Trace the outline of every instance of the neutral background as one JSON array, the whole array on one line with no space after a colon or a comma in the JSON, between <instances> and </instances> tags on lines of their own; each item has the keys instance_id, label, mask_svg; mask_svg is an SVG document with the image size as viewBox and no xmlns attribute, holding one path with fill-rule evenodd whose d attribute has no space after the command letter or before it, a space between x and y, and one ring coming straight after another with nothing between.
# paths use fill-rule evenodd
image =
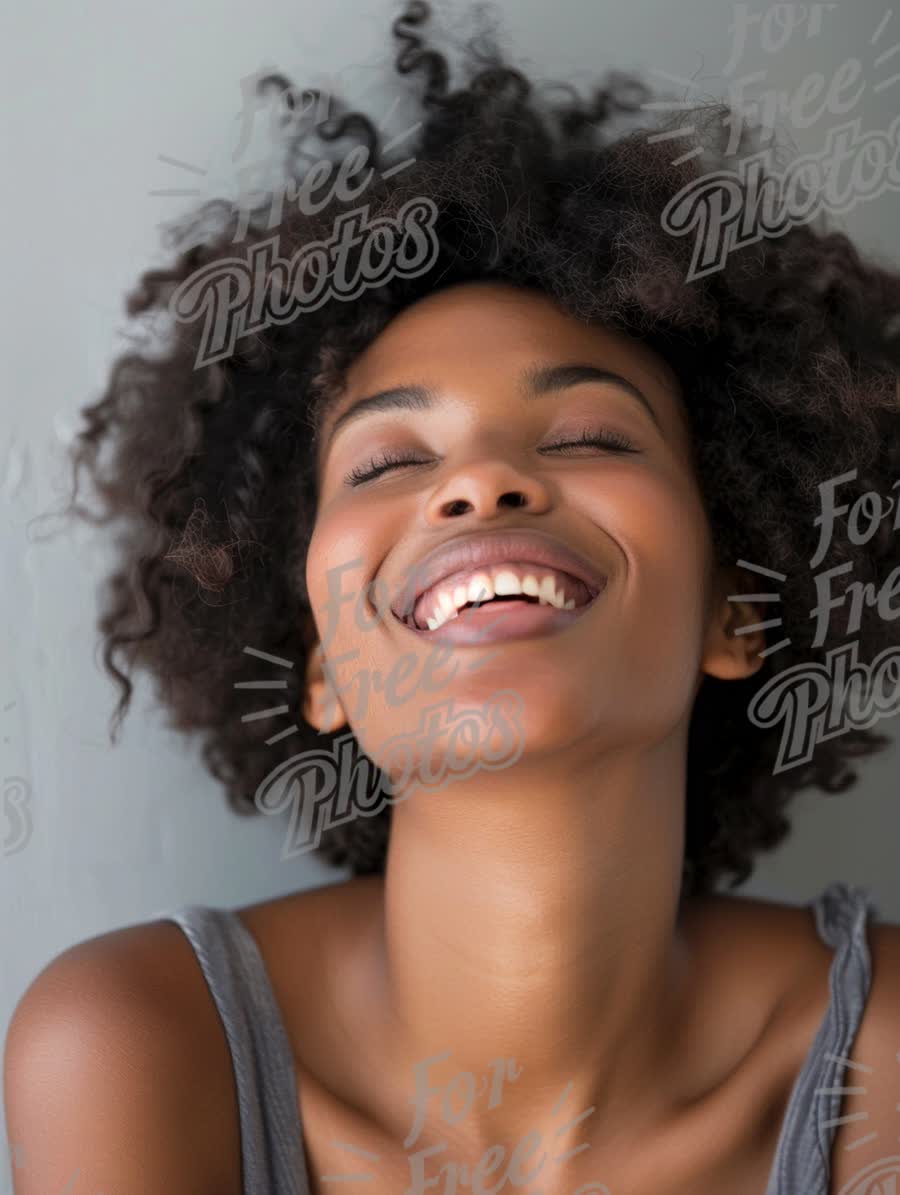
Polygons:
<instances>
[{"instance_id":1,"label":"neutral background","mask_svg":"<svg viewBox=\"0 0 900 1195\"><path fill-rule=\"evenodd\" d=\"M126 347L123 296L143 268L162 260L157 225L194 201L152 192L193 186L204 199L228 182L241 102L240 81L264 64L278 66L300 85L338 83L345 97L375 110L393 58L386 27L399 8L382 0L330 0L328 7L278 0L157 0L151 5L98 0L65 4L8 5L2 18L3 159L8 168L3 193L2 427L0 431L0 779L8 796L25 784L31 827L24 848L0 856L1 951L0 1040L18 997L48 959L77 941L187 902L234 906L343 877L308 856L280 862L282 826L269 817L243 821L227 811L218 789L202 770L195 747L167 731L143 687L119 745L111 750L105 734L114 691L100 671L95 655L94 592L104 568L104 544L83 528L63 527L53 539L35 519L65 498L64 450L78 424L77 409L99 395L111 357ZM865 89L854 111L865 130L886 129L898 109L900 56L879 57L900 40L900 17L873 0L844 0L823 9L822 33L806 41L799 30L780 53L763 53L757 32L736 70L725 76L738 6L716 0L505 0L505 34L510 51L539 77L588 84L606 65L644 70L652 83L689 98L726 94L730 78L764 70L757 88L796 88L811 70L830 80L843 60L856 55L863 62ZM791 842L765 861L743 892L805 902L833 878L868 884L888 920L900 921L898 751L865 765L862 787L845 797L803 794L796 805L796 832ZM900 264L899 194L887 190L833 219L872 254ZM798 152L821 149L829 129L849 118L826 113L808 128L786 126ZM441 26L462 37L464 5L437 2ZM0 1181L7 1182L4 1156L0 1151Z\"/></svg>"}]
</instances>

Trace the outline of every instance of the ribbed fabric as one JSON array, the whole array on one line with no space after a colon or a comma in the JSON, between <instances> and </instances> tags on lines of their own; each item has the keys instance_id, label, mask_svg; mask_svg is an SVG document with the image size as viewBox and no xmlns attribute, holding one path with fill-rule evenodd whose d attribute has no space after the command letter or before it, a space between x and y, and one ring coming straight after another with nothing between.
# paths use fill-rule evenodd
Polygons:
<instances>
[{"instance_id":1,"label":"ribbed fabric","mask_svg":"<svg viewBox=\"0 0 900 1195\"><path fill-rule=\"evenodd\" d=\"M299 1120L297 1088L290 1043L262 957L251 934L233 912L204 906L187 906L161 915L179 925L192 945L223 1022L235 1073L240 1122L243 1195L310 1195Z\"/></svg>"},{"instance_id":2,"label":"ribbed fabric","mask_svg":"<svg viewBox=\"0 0 900 1195\"><path fill-rule=\"evenodd\" d=\"M287 1032L264 963L252 936L234 912L203 906L185 906L158 916L177 923L190 941L219 1012L233 1060L240 1117L243 1195L310 1195L293 1059ZM787 1106L765 1195L829 1195L830 1153L841 1103L840 1094L816 1095L818 1088L839 1088L846 1066L840 1059L849 1056L866 1005L871 977L871 963L866 936L866 921L880 917L868 889L836 881L810 903L819 937L835 951L829 977L830 1002L814 1041L794 1084Z\"/></svg>"},{"instance_id":3,"label":"ribbed fabric","mask_svg":"<svg viewBox=\"0 0 900 1195\"><path fill-rule=\"evenodd\" d=\"M830 1154L843 1097L838 1093L816 1095L821 1088L840 1088L847 1066L841 1059L848 1058L867 1003L871 979L871 962L866 935L867 920L881 916L867 888L833 882L812 902L817 931L821 939L835 951L829 975L830 1002L806 1060L795 1081L782 1126L766 1195L829 1195Z\"/></svg>"}]
</instances>

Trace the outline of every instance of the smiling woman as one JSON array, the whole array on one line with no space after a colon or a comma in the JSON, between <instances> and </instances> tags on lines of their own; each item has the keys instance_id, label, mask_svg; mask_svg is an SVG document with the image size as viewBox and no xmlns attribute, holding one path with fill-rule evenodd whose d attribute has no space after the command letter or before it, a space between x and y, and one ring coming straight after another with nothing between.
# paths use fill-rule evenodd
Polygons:
<instances>
[{"instance_id":1,"label":"smiling woman","mask_svg":"<svg viewBox=\"0 0 900 1195\"><path fill-rule=\"evenodd\" d=\"M813 736L796 767L778 769L785 729L747 713L791 668L827 669L847 630L814 617L821 499L837 481L848 511L867 494L889 496L900 472L900 276L862 258L844 235L800 224L724 255L722 269L691 277L691 246L665 229L671 199L730 161L723 148L726 108L699 111L704 155L632 123L650 94L637 79L611 73L590 97L553 102L483 38L469 45L466 86L451 90L448 61L418 33L430 10L414 1L395 23L398 73L424 81L414 160L396 170L369 118L354 112L297 133L297 91L284 104L297 144L353 142L375 228L416 201L433 205L434 258L420 272L378 270L348 303L343 282L290 320L266 318L283 260L346 229L350 195L285 215L272 248L270 214L216 205L222 226L197 242L195 221L184 225L172 268L145 273L128 310L152 318L204 278L218 289L244 231L254 263L271 266L249 314L230 294L215 335L232 350L195 368L209 326L173 326L164 349L120 358L101 401L88 408L76 460L124 531L102 618L106 663L128 710L134 668L149 669L178 729L195 732L237 811L291 810L293 842L353 871L352 880L234 911L195 905L71 948L39 975L21 1001L8 1036L5 1069L10 1136L41 1160L23 1174L16 1195L44 1195L86 1155L95 1187L117 1193L309 1194L354 1177L378 1193L541 1184L543 1190L620 1195L862 1195L899 1174L900 927L878 924L868 891L835 882L802 909L722 894L789 833L788 804L803 787L837 793L857 780L852 764L886 742L866 725ZM841 584L883 587L900 558L888 517L873 530L832 518L823 560ZM273 734L262 709L247 717L261 659L283 667L278 685L298 729ZM897 624L859 601L853 631L862 662L897 643ZM372 247L356 239L334 273L364 277ZM847 698L834 678L832 714Z\"/></svg>"}]
</instances>

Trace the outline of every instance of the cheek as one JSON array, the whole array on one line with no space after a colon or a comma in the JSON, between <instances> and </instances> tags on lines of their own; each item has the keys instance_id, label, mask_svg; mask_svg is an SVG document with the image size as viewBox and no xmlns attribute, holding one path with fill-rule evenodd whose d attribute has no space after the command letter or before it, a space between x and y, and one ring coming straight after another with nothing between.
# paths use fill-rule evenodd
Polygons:
<instances>
[{"instance_id":1,"label":"cheek","mask_svg":"<svg viewBox=\"0 0 900 1195\"><path fill-rule=\"evenodd\" d=\"M679 472L634 472L609 479L602 489L594 488L592 511L596 521L618 546L620 575L617 581L623 597L623 617L633 625L639 643L642 635L653 642L658 653L699 651L705 615L705 590L712 552L710 527L699 490L691 477Z\"/></svg>"},{"instance_id":2,"label":"cheek","mask_svg":"<svg viewBox=\"0 0 900 1195\"><path fill-rule=\"evenodd\" d=\"M363 512L346 509L319 516L310 539L306 562L306 583L319 636L328 651L335 644L345 651L347 640L354 635L354 628L369 626L374 616L371 610L379 596L379 587L372 584L371 580L379 564L378 543L373 541L374 529L368 526Z\"/></svg>"},{"instance_id":3,"label":"cheek","mask_svg":"<svg viewBox=\"0 0 900 1195\"><path fill-rule=\"evenodd\" d=\"M640 559L642 564L663 572L679 573L679 564L690 572L691 564L709 554L710 529L698 487L692 477L678 468L652 468L605 473L599 481L585 482L579 501L591 514L593 520L616 540L625 555Z\"/></svg>"}]
</instances>

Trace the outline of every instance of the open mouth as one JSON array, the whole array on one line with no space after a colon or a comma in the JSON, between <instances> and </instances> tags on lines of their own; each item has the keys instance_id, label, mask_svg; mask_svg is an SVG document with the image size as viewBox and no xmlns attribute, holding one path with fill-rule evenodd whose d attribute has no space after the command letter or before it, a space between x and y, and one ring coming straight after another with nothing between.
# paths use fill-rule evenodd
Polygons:
<instances>
[{"instance_id":1,"label":"open mouth","mask_svg":"<svg viewBox=\"0 0 900 1195\"><path fill-rule=\"evenodd\" d=\"M535 563L510 561L497 565L464 570L447 576L420 595L408 615L394 614L409 628L425 634L437 631L449 624L456 624L460 632L463 627L484 629L493 624L509 631L547 628L566 625L581 615L605 587L605 577L597 588L564 571Z\"/></svg>"}]
</instances>

